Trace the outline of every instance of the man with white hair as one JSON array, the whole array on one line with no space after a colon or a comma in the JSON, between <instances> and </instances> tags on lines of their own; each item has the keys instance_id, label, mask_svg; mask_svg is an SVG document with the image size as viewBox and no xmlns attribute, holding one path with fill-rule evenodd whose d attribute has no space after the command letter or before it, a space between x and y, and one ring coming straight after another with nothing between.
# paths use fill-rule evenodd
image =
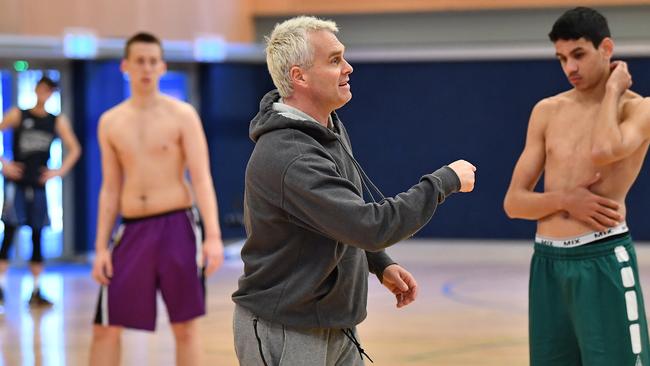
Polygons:
<instances>
[{"instance_id":1,"label":"man with white hair","mask_svg":"<svg viewBox=\"0 0 650 366\"><path fill-rule=\"evenodd\" d=\"M396 296L398 309L414 301L417 295L417 284L412 275L396 263L384 252L385 248L411 236L429 221L436 207L455 191L469 192L473 189L475 167L461 159L421 178L420 182L404 193L376 202L366 202L363 197L364 188L374 187L354 158L346 130L334 111L347 103L351 98L349 79L353 69L344 57L344 48L335 35L338 31L336 23L311 17L296 17L277 25L267 41L267 64L277 90L272 91L262 98L259 112L250 124L250 135L256 145L249 161L246 174L245 219L247 238L241 254L246 268L232 299L236 304L234 315L234 335L237 355L241 365L362 365L365 354L357 338L356 327L366 316L368 273L372 272Z\"/></svg>"}]
</instances>

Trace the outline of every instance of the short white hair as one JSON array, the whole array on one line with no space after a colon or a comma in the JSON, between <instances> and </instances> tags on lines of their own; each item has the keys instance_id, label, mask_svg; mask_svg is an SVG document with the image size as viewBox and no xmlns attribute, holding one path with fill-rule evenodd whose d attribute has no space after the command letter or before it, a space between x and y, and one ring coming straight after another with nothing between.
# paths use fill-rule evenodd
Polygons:
<instances>
[{"instance_id":1,"label":"short white hair","mask_svg":"<svg viewBox=\"0 0 650 366\"><path fill-rule=\"evenodd\" d=\"M321 19L311 16L299 16L287 20L281 23L276 24L270 36L265 38L266 42L266 56L267 66L273 81L280 94L283 98L293 95L293 87L289 73L290 69L294 66L302 66L308 68L312 65L313 59L313 50L310 44L308 37L309 32L321 31L323 30L328 31L334 34L338 33L338 28L335 22Z\"/></svg>"}]
</instances>

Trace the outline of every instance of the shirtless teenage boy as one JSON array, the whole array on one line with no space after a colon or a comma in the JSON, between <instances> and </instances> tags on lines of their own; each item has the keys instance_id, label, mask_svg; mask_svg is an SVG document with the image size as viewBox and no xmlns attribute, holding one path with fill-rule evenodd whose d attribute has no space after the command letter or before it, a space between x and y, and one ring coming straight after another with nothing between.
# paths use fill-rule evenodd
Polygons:
<instances>
[{"instance_id":1,"label":"shirtless teenage boy","mask_svg":"<svg viewBox=\"0 0 650 366\"><path fill-rule=\"evenodd\" d=\"M634 249L626 223L625 197L638 174L647 151L650 134L650 101L629 90L631 79L626 63L619 61L611 62L614 46L606 20L601 14L592 9L581 7L567 11L555 23L549 35L563 70L573 88L567 91L540 101L533 109L529 124L525 147L515 167L504 205L508 217L537 220L537 234L530 275L529 312L530 362L531 366L550 365L628 366L649 365L647 327ZM543 172L544 178L544 192L534 192L534 188Z\"/></svg>"},{"instance_id":2,"label":"shirtless teenage boy","mask_svg":"<svg viewBox=\"0 0 650 366\"><path fill-rule=\"evenodd\" d=\"M120 360L120 335L123 327L154 331L156 316L156 294L159 289L166 305L176 342L176 360L178 365L200 365L200 347L196 318L206 313L202 267L205 263L207 276L219 267L224 257L217 213L217 204L210 171L206 139L197 113L191 106L161 94L157 85L166 68L159 39L149 33L138 33L127 41L121 69L128 74L132 94L130 98L103 114L100 119L98 133L102 159L103 180L100 193L96 243L96 256L92 276L103 285L97 307L91 352L91 365L117 365ZM197 215L192 208L194 195L202 219L205 237L201 238ZM122 220L109 245L110 234L119 213ZM186 169L191 179L191 185L186 178Z\"/></svg>"}]
</instances>

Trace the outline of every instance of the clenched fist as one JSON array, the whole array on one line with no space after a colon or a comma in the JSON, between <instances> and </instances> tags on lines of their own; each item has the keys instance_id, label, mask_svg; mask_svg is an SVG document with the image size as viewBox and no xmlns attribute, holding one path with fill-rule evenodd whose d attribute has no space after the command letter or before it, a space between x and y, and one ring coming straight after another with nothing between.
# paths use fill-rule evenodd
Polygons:
<instances>
[{"instance_id":1,"label":"clenched fist","mask_svg":"<svg viewBox=\"0 0 650 366\"><path fill-rule=\"evenodd\" d=\"M448 165L456 174L459 178L461 185L460 192L470 192L473 190L475 182L475 175L476 167L470 163L464 160L458 160Z\"/></svg>"}]
</instances>

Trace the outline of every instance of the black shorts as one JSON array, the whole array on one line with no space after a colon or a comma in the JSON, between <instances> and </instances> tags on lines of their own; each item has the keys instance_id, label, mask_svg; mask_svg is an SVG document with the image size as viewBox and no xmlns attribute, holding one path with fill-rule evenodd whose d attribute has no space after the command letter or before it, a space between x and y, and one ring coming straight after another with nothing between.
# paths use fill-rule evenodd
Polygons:
<instances>
[{"instance_id":1,"label":"black shorts","mask_svg":"<svg viewBox=\"0 0 650 366\"><path fill-rule=\"evenodd\" d=\"M13 182L5 180L4 199L4 204L2 212L2 221L7 225L16 226L27 225L34 229L38 230L49 224L49 220L45 187L36 187L19 185Z\"/></svg>"}]
</instances>

